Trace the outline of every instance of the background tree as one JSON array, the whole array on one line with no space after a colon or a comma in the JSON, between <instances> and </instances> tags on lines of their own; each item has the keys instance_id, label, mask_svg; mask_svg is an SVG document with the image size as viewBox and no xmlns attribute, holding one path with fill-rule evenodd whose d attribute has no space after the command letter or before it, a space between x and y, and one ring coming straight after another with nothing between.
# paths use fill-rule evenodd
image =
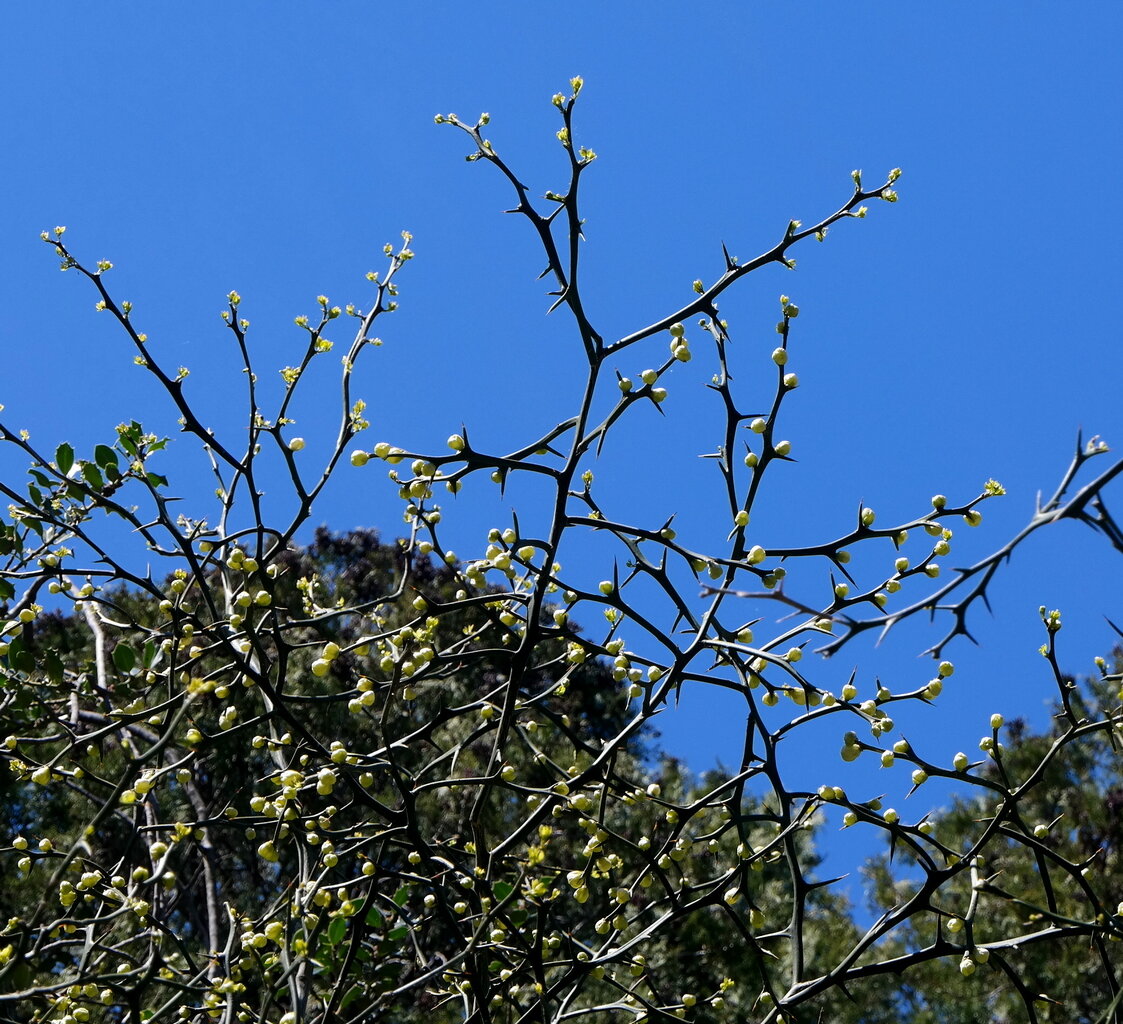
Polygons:
<instances>
[{"instance_id":1,"label":"background tree","mask_svg":"<svg viewBox=\"0 0 1123 1024\"><path fill-rule=\"evenodd\" d=\"M901 972L943 959L1007 985L1033 1020L1036 997L1006 952L1024 944L1091 940L1105 978L1104 1012L1114 998L1116 917L1098 863L1050 858L1020 808L1063 749L1114 730L1120 708L1075 706L1055 664L1056 614L1042 614L1064 711L1062 738L1025 781L1005 776L996 718L984 745L997 778L962 757L943 767L894 733L894 708L938 700L955 668L940 658L1013 545L1039 528L1066 517L1094 524L1118 547L1121 534L1098 498L1123 461L1087 478L1106 445L1081 443L1060 488L1017 539L944 585L933 584L959 522L978 525L980 504L1004 492L994 480L959 505L939 495L915 517L886 527L866 505L842 535L810 546L764 549L750 521L792 445L779 434L782 408L801 383L788 364L798 306L783 295L771 359L735 351L717 303L741 278L767 265L793 266L793 248L896 197L897 170L871 189L857 171L844 204L809 228L793 219L761 256L742 263L727 253L714 283L695 280L686 300L615 341L605 341L582 301L580 182L597 155L573 138L579 77L554 98L569 184L537 201L476 124L442 115L507 182L542 249L556 302L570 316L585 384L576 412L546 432L489 452L461 428L441 453L412 452L386 440L350 451L352 465L387 462L410 534L392 553L361 536L320 538L310 554L293 546L327 482L367 423L353 380L380 318L396 309L400 273L413 256L409 234L390 248L368 309L318 298L319 316L296 319L307 341L275 404L259 374L240 295L231 291L224 316L246 371L245 437L210 431L187 400L187 368L170 368L105 282L111 263L82 264L57 230L43 235L67 269L87 279L214 468L218 513L180 512L160 471L166 441L131 422L86 454L63 442L51 454L2 424L0 438L32 461L28 483L0 483L11 504L3 535L5 758L28 824L5 852L26 882L0 951L0 988L16 1014L35 1019L358 1021L416 1012L480 1021L586 1017L796 1020L896 1012L884 989ZM716 442L715 536L703 550L684 545L670 521L628 523L595 482L593 467L619 421L665 405L669 370L705 351L724 421ZM948 836L827 780L813 789L794 782L787 751L823 732L837 733L843 759L907 765L913 789L940 775L985 792L990 819L976 830ZM913 888L896 887L881 917L864 933L838 917L844 904L821 877L809 833L833 816L888 836L922 876ZM652 722L684 688L720 687L744 702L744 751L738 766L697 782L642 757ZM836 692L814 680L814 645L833 653L867 630L889 628L920 613L943 612L932 679L907 693L855 678ZM528 482L547 490L546 514L518 510L466 561L443 544L438 494L489 482L511 496ZM300 384L331 345L323 332L346 313L357 327L343 364L336 439L323 463L309 469L305 440L290 429ZM963 911L962 939L941 933L965 884L975 893L1039 906L1032 927L1014 915L1000 934L975 937L975 902ZM995 851L1032 865L1024 891L992 890L976 881ZM759 412L733 387L742 364L768 372L772 398ZM288 508L262 498L267 461L279 463L291 485ZM43 620L52 598L82 617L90 637L72 644L72 626ZM1075 882L1070 903L1037 899L1057 877ZM604 567L601 578L561 566L561 551ZM910 535L931 539L919 558L897 554ZM777 625L759 616L779 603L795 613ZM642 350L648 369L622 371ZM48 814L65 823L56 843Z\"/></svg>"},{"instance_id":2,"label":"background tree","mask_svg":"<svg viewBox=\"0 0 1123 1024\"><path fill-rule=\"evenodd\" d=\"M970 941L990 948L1003 973L985 984L967 987L946 965L930 961L904 973L899 994L903 1018L921 1023L1023 1019L1022 998L1032 999L1039 1019L1087 1022L1115 1019L1118 1015L1118 990L1105 994L1115 981L1104 942L1118 942L1117 935L1073 934L1059 941L1048 933L1051 921L1081 921L1097 879L1104 879L1103 893L1115 902L1123 894L1118 883L1123 842L1123 780L1116 731L1097 731L1076 739L1072 721L1094 722L1118 706L1123 659L1117 650L1112 671L1101 661L1101 676L1080 681L1064 675L1057 680L1063 698L1054 706L1053 729L1037 734L1020 718L1002 726L1001 756L982 765L979 773L996 789L1020 789L1024 794L1000 828L1002 838L961 885L943 897L946 913L941 930L930 922L905 929L895 945L901 951L970 935ZM984 789L969 797L961 796L932 819L936 835L958 838L965 848L995 817L998 800ZM906 849L870 865L871 894L877 913L887 910L918 888L915 863ZM1009 944L1003 937L1029 933L1036 940ZM1033 835L1032 857L1026 857L1024 833ZM1116 916L1118 907L1104 905L1104 918Z\"/></svg>"},{"instance_id":3,"label":"background tree","mask_svg":"<svg viewBox=\"0 0 1123 1024\"><path fill-rule=\"evenodd\" d=\"M307 627L306 652L330 642L352 650L360 640L361 608L374 608L386 624L402 627L416 616L400 584L407 575L412 587L454 601L456 571L422 555L410 566L406 544L382 544L371 530L337 536L320 529L309 548L292 551L280 560L275 597L295 619L301 616L308 583L326 606L348 608L348 615ZM241 833L218 830L207 844L180 844L169 860L166 913L194 950L204 955L213 925L207 916L216 904L209 889L250 917L257 916L275 900L276 878L266 872ZM9 815L5 845L24 845L26 835L49 836L57 849L84 842L97 862L128 862L137 842L129 821L123 818L84 840L83 833L89 814L98 810L81 788L45 787L7 775L1 778ZM219 819L230 804L243 804L251 798L253 780L269 776L274 769L265 743L247 744L231 730L194 752L191 800L166 801L160 810L167 819ZM683 922L660 942L663 984L674 991L689 990L720 966L726 976L745 976L751 962L740 936L723 915L710 913ZM584 747L615 735L625 725L627 705L606 664L589 660L570 673L566 692L555 700L556 717L548 724ZM129 642L139 636L136 628L124 630L101 623L93 631L84 617L53 612L41 615L28 632L30 650L56 652L64 677L74 680L96 677L96 637L115 652L113 670L128 662ZM358 748L370 726L368 720L331 697L348 671L349 656L340 654L324 677L317 677L309 654L291 663L288 676L305 684L289 696L315 731L336 736L350 749ZM619 751L617 759L669 799L689 802L728 781L714 776L699 785L640 736ZM451 696L494 688L497 668L484 662L469 666L468 677L449 673L440 692L430 689L416 697L424 721L443 716ZM843 902L823 889L813 910L825 933L815 939L819 957L839 948L838 934L856 938ZM103 609L112 609L111 621L153 626L161 620L154 602L124 588L103 596ZM0 892L0 919L17 919L35 899L34 878L13 872ZM126 769L128 756L112 733L88 753L89 773L109 777ZM438 795L424 811L445 832L470 836L474 823L465 820L465 807ZM559 832L550 836L550 860L568 864L578 857L586 839ZM618 822L621 832L637 842L657 829L657 817L641 808ZM484 625L471 607L440 620L450 637ZM772 867L761 890L761 904L777 909L783 905L784 877ZM433 1015L434 1000L409 996L393 1008L399 1020ZM412 965L387 954L382 970L400 982ZM124 693L134 681L135 670L113 671L112 692ZM837 1020L857 1019L852 1001L842 999L834 1009ZM543 751L557 749L558 743L543 726L535 732ZM534 759L510 751L519 772L534 771ZM319 955L326 964L337 964L335 944L326 940ZM456 936L448 934L443 956L455 956ZM515 827L514 818L489 824L498 829ZM478 756L467 744L461 754L462 763ZM102 720L94 712L84 712L86 724ZM575 926L585 916L577 903Z\"/></svg>"}]
</instances>

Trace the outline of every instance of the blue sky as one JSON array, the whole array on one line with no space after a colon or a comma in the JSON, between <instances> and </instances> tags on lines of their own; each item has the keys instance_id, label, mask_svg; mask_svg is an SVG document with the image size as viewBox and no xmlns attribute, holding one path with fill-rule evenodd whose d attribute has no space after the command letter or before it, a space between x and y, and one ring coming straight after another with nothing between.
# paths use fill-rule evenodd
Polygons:
<instances>
[{"instance_id":1,"label":"blue sky","mask_svg":"<svg viewBox=\"0 0 1123 1024\"><path fill-rule=\"evenodd\" d=\"M528 439L571 412L581 381L579 348L562 314L547 319L540 261L526 223L500 215L511 199L493 168L463 162L467 141L432 115L492 113L488 136L536 194L566 185L551 94L584 75L576 139L600 155L584 181L586 306L605 337L624 335L688 301L691 281L719 274L722 242L743 259L772 246L791 217L812 223L845 201L854 167L873 180L901 165L900 202L837 227L825 245L804 245L795 274L770 268L746 280L725 303L749 394L758 368L767 381L781 291L800 304L791 361L803 380L782 421L800 462L782 467L754 520L765 546L814 542L848 530L860 501L891 521L922 514L933 492L965 501L996 476L1010 494L987 505L984 527L957 531L955 565L994 549L1031 516L1037 490L1051 492L1068 462L1078 428L1123 445L1118 312L1122 99L1117 64L1123 9L1112 3L899 5L814 3L394 5L280 3L29 5L6 11L3 52L6 170L0 270L4 299L3 415L49 449L65 438L92 446L126 418L171 433L175 417L143 383L126 346L77 278L60 275L38 232L62 223L77 255L115 262L110 284L170 363L192 368L189 395L220 429L236 429L237 366L217 315L230 288L241 292L264 375L294 360L302 343L291 318L315 311L316 294L362 305L383 244L409 229L417 256L402 275L401 306L360 378L376 439L436 451L465 422L482 448ZM1121 620L1119 560L1085 528L1066 523L1024 546L971 621L982 647L959 642L948 653L960 668L941 706L901 722L936 760L973 747L994 709L1043 721L1051 686L1039 656L1038 605L1063 608L1062 661L1080 673L1113 643L1104 615ZM676 511L688 538L725 535L705 452L710 364L699 359L672 372L666 417L636 417L598 471L606 501L653 521ZM659 723L667 746L699 769L739 756L737 716L710 695L690 695ZM344 468L317 515L335 530L367 525L395 534L401 507L379 471ZM916 684L931 673L914 655L935 637L916 623L876 651L857 643L819 672ZM482 551L485 530L516 503L468 496L446 515L446 537L466 557ZM814 776L903 792L903 783L840 764L832 734L822 759L799 752ZM328 435L320 410L336 393L328 372L297 415L311 455ZM200 461L183 444L169 456L174 491L204 496L211 487ZM624 354L619 369L632 375L664 356L665 338ZM592 547L578 570L590 581L606 575ZM0 453L4 473L23 468Z\"/></svg>"}]
</instances>

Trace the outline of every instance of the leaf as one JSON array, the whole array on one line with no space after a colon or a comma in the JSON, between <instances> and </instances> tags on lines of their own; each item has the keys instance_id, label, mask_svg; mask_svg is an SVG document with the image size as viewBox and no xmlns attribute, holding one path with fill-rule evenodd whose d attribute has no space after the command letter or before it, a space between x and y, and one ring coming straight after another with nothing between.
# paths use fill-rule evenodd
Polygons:
<instances>
[{"instance_id":1,"label":"leaf","mask_svg":"<svg viewBox=\"0 0 1123 1024\"><path fill-rule=\"evenodd\" d=\"M499 901L506 899L514 889L513 885L505 881L496 881L493 886L493 891L495 898Z\"/></svg>"},{"instance_id":2,"label":"leaf","mask_svg":"<svg viewBox=\"0 0 1123 1024\"><path fill-rule=\"evenodd\" d=\"M109 446L102 444L97 444L94 450L94 459L98 466L107 471L109 468L118 469L119 463L117 453Z\"/></svg>"},{"instance_id":3,"label":"leaf","mask_svg":"<svg viewBox=\"0 0 1123 1024\"><path fill-rule=\"evenodd\" d=\"M18 671L30 674L35 671L36 664L33 655L28 651L23 648L22 643L18 644L13 641L8 654L10 664Z\"/></svg>"},{"instance_id":4,"label":"leaf","mask_svg":"<svg viewBox=\"0 0 1123 1024\"><path fill-rule=\"evenodd\" d=\"M6 580L0 579L0 600L7 601L14 597L14 586Z\"/></svg>"},{"instance_id":5,"label":"leaf","mask_svg":"<svg viewBox=\"0 0 1123 1024\"><path fill-rule=\"evenodd\" d=\"M377 908L373 907L367 912L365 919L367 926L373 929L381 929L384 925L384 918Z\"/></svg>"},{"instance_id":6,"label":"leaf","mask_svg":"<svg viewBox=\"0 0 1123 1024\"><path fill-rule=\"evenodd\" d=\"M353 1002L364 994L364 990L361 985L356 984L351 987L344 995L340 1003L340 1010L345 1009Z\"/></svg>"},{"instance_id":7,"label":"leaf","mask_svg":"<svg viewBox=\"0 0 1123 1024\"><path fill-rule=\"evenodd\" d=\"M393 929L388 933L386 937L388 941L398 942L407 937L409 933L409 927L404 925Z\"/></svg>"},{"instance_id":8,"label":"leaf","mask_svg":"<svg viewBox=\"0 0 1123 1024\"><path fill-rule=\"evenodd\" d=\"M157 488L167 486L168 481L166 476L158 474L149 471L146 475L146 479L150 486Z\"/></svg>"},{"instance_id":9,"label":"leaf","mask_svg":"<svg viewBox=\"0 0 1123 1024\"><path fill-rule=\"evenodd\" d=\"M112 658L115 665L119 671L126 673L130 671L135 667L136 661L136 654L130 646L124 643L118 643L115 647L112 654Z\"/></svg>"},{"instance_id":10,"label":"leaf","mask_svg":"<svg viewBox=\"0 0 1123 1024\"><path fill-rule=\"evenodd\" d=\"M64 667L62 662L58 655L55 651L51 650L46 653L43 660L45 669L51 681L57 684L62 682L64 675Z\"/></svg>"},{"instance_id":11,"label":"leaf","mask_svg":"<svg viewBox=\"0 0 1123 1024\"><path fill-rule=\"evenodd\" d=\"M137 441L142 432L140 425L134 421L129 427L122 426L118 428L118 436L121 444L128 454L133 455L138 454Z\"/></svg>"},{"instance_id":12,"label":"leaf","mask_svg":"<svg viewBox=\"0 0 1123 1024\"><path fill-rule=\"evenodd\" d=\"M411 893L411 886L402 886L395 892L393 899L394 903L401 907L406 903Z\"/></svg>"},{"instance_id":13,"label":"leaf","mask_svg":"<svg viewBox=\"0 0 1123 1024\"><path fill-rule=\"evenodd\" d=\"M32 674L35 669L35 661L32 655L28 652L24 651L17 656L10 656L13 667L18 671L28 674Z\"/></svg>"},{"instance_id":14,"label":"leaf","mask_svg":"<svg viewBox=\"0 0 1123 1024\"><path fill-rule=\"evenodd\" d=\"M91 486L96 489L101 489L104 485L103 477L95 464L88 461L82 462L82 475Z\"/></svg>"},{"instance_id":15,"label":"leaf","mask_svg":"<svg viewBox=\"0 0 1123 1024\"><path fill-rule=\"evenodd\" d=\"M330 923L327 930L327 937L329 942L334 945L342 941L347 931L347 922L346 918L340 917L336 917Z\"/></svg>"}]
</instances>

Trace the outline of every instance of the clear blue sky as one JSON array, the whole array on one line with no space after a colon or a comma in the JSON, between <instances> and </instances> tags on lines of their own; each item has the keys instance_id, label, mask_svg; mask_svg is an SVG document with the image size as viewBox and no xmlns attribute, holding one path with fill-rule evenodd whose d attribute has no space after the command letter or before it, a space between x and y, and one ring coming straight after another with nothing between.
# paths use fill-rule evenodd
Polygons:
<instances>
[{"instance_id":1,"label":"clear blue sky","mask_svg":"<svg viewBox=\"0 0 1123 1024\"><path fill-rule=\"evenodd\" d=\"M966 500L992 475L1009 488L977 531L958 530L955 565L996 547L1031 515L1037 489L1051 491L1068 462L1078 426L1123 446L1119 308L1123 8L1117 4L841 3L299 4L23 4L6 11L3 51L5 162L0 280L4 298L3 415L49 449L63 438L91 446L128 417L171 432L175 418L148 392L112 324L94 313L91 289L57 269L38 232L63 223L78 255L115 261L110 283L169 362L192 368L190 395L219 427L234 428L238 373L217 315L230 288L241 292L264 373L294 360L301 342L291 317L314 312L315 295L364 304L364 271L382 266L381 245L410 229L417 257L402 278L401 308L361 378L376 440L434 448L465 421L482 447L528 438L570 412L579 386L580 356L562 315L546 320L539 259L525 223L499 214L510 198L491 167L464 164L465 139L433 124L434 112L492 113L489 137L537 194L566 184L550 96L577 73L586 78L576 137L600 155L585 181L587 306L604 336L622 335L682 304L693 280L719 274L721 241L743 259L771 246L792 216L811 223L843 202L856 166L872 180L901 165L900 204L876 204L867 220L839 225L826 245L803 248L795 274L770 269L747 281L726 304L750 389L754 365L766 372L781 291L801 305L791 361L804 382L783 422L800 464L782 469L756 522L765 546L816 541L848 530L860 500L890 521L920 514L935 491ZM992 709L1043 720L1050 687L1039 657L1038 605L1064 608L1063 661L1080 673L1113 643L1103 615L1122 620L1119 560L1083 528L1067 524L1027 544L993 589L993 618L980 609L972 621L982 649L958 643L949 653L960 667L942 707L902 723L934 759L973 748ZM692 540L725 532L705 463L708 363L700 358L672 374L666 419L637 419L601 472L606 498L654 520L675 510ZM679 712L659 720L667 746L698 768L739 756L738 723L722 704L688 696ZM318 515L335 530L368 524L394 535L401 507L378 470L344 468ZM858 644L822 670L836 680L856 664L867 687L875 672L903 688L931 673L914 655L932 636L916 627L874 653ZM485 506L467 496L445 525L456 550L474 556L504 504ZM184 446L170 458L174 491L203 496L212 485ZM837 761L834 735L806 763L846 785L861 772ZM625 354L619 368L632 375L664 355L665 339ZM297 412L311 449L327 436L312 402ZM867 776L860 787L904 791L903 779ZM604 566L580 566L595 581Z\"/></svg>"}]
</instances>

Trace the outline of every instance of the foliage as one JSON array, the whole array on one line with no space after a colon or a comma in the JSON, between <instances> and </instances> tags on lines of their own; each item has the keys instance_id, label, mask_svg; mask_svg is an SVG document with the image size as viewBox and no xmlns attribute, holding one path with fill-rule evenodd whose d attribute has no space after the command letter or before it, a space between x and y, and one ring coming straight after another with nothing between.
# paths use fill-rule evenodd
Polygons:
<instances>
[{"instance_id":1,"label":"foliage","mask_svg":"<svg viewBox=\"0 0 1123 1024\"><path fill-rule=\"evenodd\" d=\"M1113 960L1108 943L1118 941L1118 934L1095 928L1056 935L1056 923L1087 920L1089 907L1098 907L1101 926L1116 915L1123 864L1123 767L1115 732L1099 730L1079 735L1072 721L1093 722L1118 706L1123 652L1117 652L1114 675L1078 682L1068 677L1057 680L1064 698L1056 707L1052 730L1033 734L1021 718L1004 726L999 756L978 768L989 787L955 800L951 808L933 818L934 833L958 841L966 852L986 829L998 826L998 839L974 865L971 874L939 894L943 914L934 920L915 919L895 940L898 952L949 940L987 949L1002 974L985 985L965 986L936 960L927 962L906 973L900 999L910 1008L901 1015L918 1023L1018 1019L1022 997L1034 1000L1041 1020L1092 1022L1104 1019L1105 1009L1115 998ZM871 889L879 911L887 911L918 891L916 865L908 850L902 850L905 865L884 859L870 865ZM1014 789L1023 795L1003 811L997 792ZM1029 941L1011 941L1011 937L1029 935Z\"/></svg>"},{"instance_id":2,"label":"foliage","mask_svg":"<svg viewBox=\"0 0 1123 1024\"><path fill-rule=\"evenodd\" d=\"M812 546L763 549L749 524L792 445L777 434L783 407L800 383L787 364L798 307L783 295L767 413L746 413L732 371L754 357L733 351L717 302L741 278L770 263L794 268L793 248L867 212L868 201L895 202L898 171L870 190L856 171L845 203L809 229L791 220L775 244L747 263L728 256L714 284L695 281L686 301L614 342L601 337L581 300L579 187L596 154L573 141L578 79L554 99L570 181L540 206L475 124L443 116L506 181L543 248L556 302L571 317L585 383L576 412L540 437L513 437L506 452L481 451L462 428L441 453L410 452L386 440L350 451L351 464L388 463L410 532L395 549L361 533L299 549L293 542L366 419L353 385L376 323L397 308L398 278L414 255L405 232L365 309L319 297L317 318L298 317L304 354L283 369L277 403L259 377L239 294L231 291L223 317L245 365L247 436L239 441L208 429L187 397L187 368L170 369L105 283L112 264L83 265L57 230L43 235L66 269L88 280L215 471L218 506L180 515L161 470L167 440L132 422L87 453L65 442L49 453L0 423L0 438L32 461L27 484L0 483L11 505L0 529L4 751L11 819L22 822L2 853L18 876L0 951L0 986L12 1019L319 1022L418 1017L514 1022L598 1016L711 1020L892 1020L898 1009L883 990L898 974L948 962L1015 995L1031 1020L1038 1014L1014 947L1091 942L1114 994L1113 940L1122 934L1100 858L1050 848L1023 809L1064 751L1115 733L1117 702L1075 703L1056 665L1057 614L1042 614L1062 703L1061 734L1028 775L1010 774L993 722L981 762L939 766L891 735L894 704L936 701L955 669L940 658L1015 543L1063 517L1086 522L1123 547L1100 496L1123 462L1084 482L1084 466L1108 449L1082 441L1058 490L1011 543L937 586L956 523L979 524L981 504L1003 492L995 481L959 505L939 496L910 520L883 527L868 507L842 536ZM725 422L713 456L723 498L713 511L717 534L703 551L680 543L671 522L626 522L600 497L592 467L620 419L666 408L668 371L705 351ZM866 756L907 765L914 788L943 775L985 796L987 820L938 830L826 783L813 792L791 785L780 753L823 726L838 727L844 761ZM862 632L939 610L951 624L932 647L933 678L912 692L828 690L805 672L814 643L830 654ZM647 755L652 723L683 687L724 687L744 700L744 758L733 770L697 781ZM856 930L819 866L810 835L826 813L884 834L913 869L907 886L880 882L884 912L868 931ZM491 530L477 558L460 562L445 546L437 494L491 482L509 494L526 478L549 490L548 501ZM295 395L345 312L357 327L343 364L336 439L320 465L291 429ZM615 545L620 556L597 577L562 569L558 556L592 534ZM284 514L260 498L271 460L291 486ZM630 377L616 369L624 358L670 344L658 365ZM980 905L1034 903L1037 918L991 915L975 934ZM759 614L779 600L796 614L779 626L760 626ZM896 552L909 536L930 537L931 548L913 562ZM998 859L1020 866L995 881L982 867Z\"/></svg>"}]
</instances>

